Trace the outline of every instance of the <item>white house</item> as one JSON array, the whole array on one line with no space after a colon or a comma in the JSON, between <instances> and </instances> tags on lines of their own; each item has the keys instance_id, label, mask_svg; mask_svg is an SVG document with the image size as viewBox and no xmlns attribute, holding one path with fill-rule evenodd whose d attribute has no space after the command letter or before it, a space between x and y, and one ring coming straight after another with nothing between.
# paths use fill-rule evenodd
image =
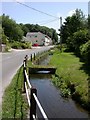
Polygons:
<instances>
[{"instance_id":1,"label":"white house","mask_svg":"<svg viewBox=\"0 0 90 120\"><path fill-rule=\"evenodd\" d=\"M37 45L41 46L45 45L45 46L53 44L52 43L52 42L51 38L44 34L40 32L28 32L26 35L27 41L29 41L33 44L32 45L38 44Z\"/></svg>"}]
</instances>

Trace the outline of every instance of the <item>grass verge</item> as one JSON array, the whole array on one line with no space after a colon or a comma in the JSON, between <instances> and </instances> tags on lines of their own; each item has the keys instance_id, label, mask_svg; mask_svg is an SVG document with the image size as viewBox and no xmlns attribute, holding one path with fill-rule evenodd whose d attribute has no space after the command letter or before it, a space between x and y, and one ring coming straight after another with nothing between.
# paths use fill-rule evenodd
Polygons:
<instances>
[{"instance_id":1,"label":"grass verge","mask_svg":"<svg viewBox=\"0 0 90 120\"><path fill-rule=\"evenodd\" d=\"M26 101L23 95L22 96L23 81L23 68L21 67L17 72L12 81L10 85L6 88L3 99L2 106L2 118L17 118L21 119L26 118L26 115L28 106Z\"/></svg>"},{"instance_id":2,"label":"grass verge","mask_svg":"<svg viewBox=\"0 0 90 120\"><path fill-rule=\"evenodd\" d=\"M89 74L86 73L84 69L82 69L82 67L84 64L82 61L81 63L78 57L77 57L72 53L66 53L64 52L60 53L60 52L57 48L54 53L50 61L50 65L52 65L56 66L57 70L56 69L56 73L52 80L55 85L61 90L63 96L65 97L72 96L72 98L76 100L76 101L81 104L80 105L87 109L89 109L90 105L89 102L90 102L88 98L89 94L88 89L88 82ZM89 70L88 72L90 73Z\"/></svg>"}]
</instances>

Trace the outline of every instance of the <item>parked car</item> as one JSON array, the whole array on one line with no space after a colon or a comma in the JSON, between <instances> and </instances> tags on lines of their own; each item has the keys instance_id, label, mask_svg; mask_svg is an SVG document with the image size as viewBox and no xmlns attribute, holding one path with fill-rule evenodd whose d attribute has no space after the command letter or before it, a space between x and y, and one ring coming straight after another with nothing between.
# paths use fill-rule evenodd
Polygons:
<instances>
[{"instance_id":1,"label":"parked car","mask_svg":"<svg viewBox=\"0 0 90 120\"><path fill-rule=\"evenodd\" d=\"M36 46L35 47L39 46L37 43L32 46Z\"/></svg>"}]
</instances>

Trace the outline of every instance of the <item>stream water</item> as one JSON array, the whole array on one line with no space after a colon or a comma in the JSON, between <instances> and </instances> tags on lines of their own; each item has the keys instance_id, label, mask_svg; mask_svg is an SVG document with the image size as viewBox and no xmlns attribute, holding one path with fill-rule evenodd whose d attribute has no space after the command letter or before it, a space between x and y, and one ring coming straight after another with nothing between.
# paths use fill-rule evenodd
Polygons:
<instances>
[{"instance_id":1,"label":"stream water","mask_svg":"<svg viewBox=\"0 0 90 120\"><path fill-rule=\"evenodd\" d=\"M41 104L43 108L44 109L46 114L47 114L48 118L90 118L90 116L88 112L83 109L71 99L64 99L61 95L60 90L57 89L53 84L51 80L51 75L47 74L35 74L33 75L34 74L30 75L30 77L31 81L30 79L32 86L33 86L37 88L37 94ZM41 62L41 64L47 64L47 62L50 58L49 56L48 59ZM42 118L42 117L38 109L37 108L38 112L38 117L41 118Z\"/></svg>"}]
</instances>

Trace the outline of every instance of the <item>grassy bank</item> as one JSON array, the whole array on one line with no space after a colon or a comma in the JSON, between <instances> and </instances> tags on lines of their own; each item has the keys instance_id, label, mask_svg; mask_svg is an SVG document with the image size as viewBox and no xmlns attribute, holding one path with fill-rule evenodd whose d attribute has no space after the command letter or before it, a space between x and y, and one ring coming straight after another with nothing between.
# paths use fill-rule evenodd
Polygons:
<instances>
[{"instance_id":1,"label":"grassy bank","mask_svg":"<svg viewBox=\"0 0 90 120\"><path fill-rule=\"evenodd\" d=\"M72 53L68 53L62 52L61 54L59 50L55 50L55 51L51 59L50 64L51 65L53 65L57 67L56 73L52 80L55 85L62 91L62 95L65 97L72 96L72 98L76 100L78 102L84 107L88 109L89 105L89 101L88 98L89 94L88 89L88 82L89 74L87 74L83 68L84 63L82 61L81 63L78 57L77 57Z\"/></svg>"},{"instance_id":2,"label":"grassy bank","mask_svg":"<svg viewBox=\"0 0 90 120\"><path fill-rule=\"evenodd\" d=\"M21 67L16 74L13 79L11 83L7 88L5 91L3 99L2 108L2 118L17 118L21 119L26 118L26 114L27 110L26 112L28 106L26 102L25 103L25 98L22 94L23 80L23 68Z\"/></svg>"}]
</instances>

